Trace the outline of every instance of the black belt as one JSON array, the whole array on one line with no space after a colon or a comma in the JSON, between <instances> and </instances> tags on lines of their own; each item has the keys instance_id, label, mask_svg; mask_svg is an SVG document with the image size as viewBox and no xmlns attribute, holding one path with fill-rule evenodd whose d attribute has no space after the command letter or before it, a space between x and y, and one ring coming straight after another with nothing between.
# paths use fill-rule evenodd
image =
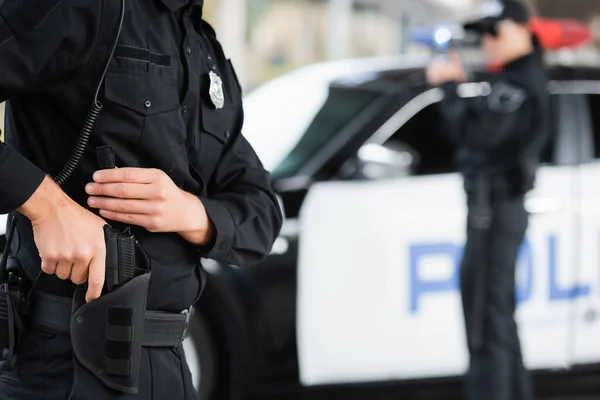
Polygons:
<instances>
[{"instance_id":1,"label":"black belt","mask_svg":"<svg viewBox=\"0 0 600 400\"><path fill-rule=\"evenodd\" d=\"M174 313L155 311L146 311L144 325L142 347L179 347L187 336L190 318L193 314L193 307L180 313ZM72 299L50 294L36 290L32 295L31 312L31 322L33 326L55 333L69 335L72 312Z\"/></svg>"}]
</instances>

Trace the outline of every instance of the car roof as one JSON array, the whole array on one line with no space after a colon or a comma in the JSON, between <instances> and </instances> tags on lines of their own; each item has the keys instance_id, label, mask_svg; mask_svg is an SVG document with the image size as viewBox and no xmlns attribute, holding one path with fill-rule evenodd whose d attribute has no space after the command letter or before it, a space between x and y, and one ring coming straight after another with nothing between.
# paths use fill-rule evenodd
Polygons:
<instances>
[{"instance_id":1,"label":"car roof","mask_svg":"<svg viewBox=\"0 0 600 400\"><path fill-rule=\"evenodd\" d=\"M296 70L274 79L249 92L244 97L244 136L251 143L267 170L278 164L296 144L328 97L330 84L340 78L349 77L372 76L382 70L411 69L426 62L426 58L419 56L390 56L386 57L365 58L317 63Z\"/></svg>"},{"instance_id":2,"label":"car roof","mask_svg":"<svg viewBox=\"0 0 600 400\"><path fill-rule=\"evenodd\" d=\"M326 100L332 87L349 88L364 87L382 80L400 85L424 85L425 81L423 69L431 59L431 54L416 54L342 60L318 63L303 67L274 79L244 95L245 119L243 133L253 147L266 168L270 170L279 164L296 145ZM553 80L600 80L600 68L576 62L566 63L560 61L549 63L550 74ZM466 64L477 70L484 71L485 65L472 61ZM398 90L391 86L387 89Z\"/></svg>"},{"instance_id":3,"label":"car roof","mask_svg":"<svg viewBox=\"0 0 600 400\"><path fill-rule=\"evenodd\" d=\"M424 70L427 65L427 61L420 64L414 64L407 67L396 67L384 68L367 72L359 73L349 76L342 76L331 81L331 85L338 88L354 88L359 86L363 87L370 82L381 79L402 84L408 84L412 83L417 86L426 84ZM600 81L600 66L590 65L583 63L564 63L555 62L544 64L551 80L557 80ZM481 63L466 63L468 69L476 73L487 73L485 65Z\"/></svg>"}]
</instances>

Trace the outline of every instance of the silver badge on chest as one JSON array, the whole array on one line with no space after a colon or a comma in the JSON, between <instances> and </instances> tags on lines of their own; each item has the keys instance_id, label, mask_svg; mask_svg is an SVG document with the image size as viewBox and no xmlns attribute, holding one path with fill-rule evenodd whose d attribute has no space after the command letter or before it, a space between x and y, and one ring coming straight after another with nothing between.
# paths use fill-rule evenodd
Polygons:
<instances>
[{"instance_id":1,"label":"silver badge on chest","mask_svg":"<svg viewBox=\"0 0 600 400\"><path fill-rule=\"evenodd\" d=\"M211 100L214 105L216 109L223 109L225 102L222 79L213 71L209 71L210 82L209 93Z\"/></svg>"}]
</instances>

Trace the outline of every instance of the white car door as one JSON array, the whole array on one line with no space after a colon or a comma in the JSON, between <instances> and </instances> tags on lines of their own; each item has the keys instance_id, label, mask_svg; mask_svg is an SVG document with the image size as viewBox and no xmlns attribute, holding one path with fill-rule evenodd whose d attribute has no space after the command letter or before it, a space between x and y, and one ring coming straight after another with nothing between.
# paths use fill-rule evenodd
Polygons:
<instances>
[{"instance_id":1,"label":"white car door","mask_svg":"<svg viewBox=\"0 0 600 400\"><path fill-rule=\"evenodd\" d=\"M574 308L574 301L580 294L577 271L573 266L577 256L577 236L579 229L577 194L578 159L577 146L580 142L576 135L577 129L574 125L571 99L561 94L553 93L550 125L553 139L545 159L554 165L545 165L539 170L535 189L527 196L526 207L530 214L529 229L521 253L517 278L519 282L517 293L520 303L517 314L526 367L533 369L567 368L570 364L573 339L572 317Z\"/></svg>"},{"instance_id":2,"label":"white car door","mask_svg":"<svg viewBox=\"0 0 600 400\"><path fill-rule=\"evenodd\" d=\"M570 294L576 303L575 313L572 318L574 326L573 349L573 364L587 364L600 362L600 206L600 82L586 84L585 94L571 96L571 101L578 104L578 111L573 118L577 120L577 130L588 139L581 148L584 161L581 165L578 185L578 196L580 229L576 236L578 243L578 251L576 260L572 267L576 270L578 277L575 287L571 288ZM589 94L590 89L597 88L596 94Z\"/></svg>"},{"instance_id":3,"label":"white car door","mask_svg":"<svg viewBox=\"0 0 600 400\"><path fill-rule=\"evenodd\" d=\"M461 177L451 171L451 154L439 136L441 127L435 108L411 102L387 123L391 143L395 139L409 144L421 156L418 176L365 181L329 182L314 185L305 201L300 218L301 232L298 284L298 347L301 382L306 385L370 382L459 375L465 372L468 363L459 290L459 266L465 239L466 210ZM573 259L573 241L575 236L573 186L576 167L550 165L540 170L536 189L529 195L527 205L532 214L526 240L519 258L518 292L519 304L518 316L527 366L531 368L554 368L567 366L569 359L569 321L572 314L572 301L569 294L576 277L575 271L565 268Z\"/></svg>"}]
</instances>

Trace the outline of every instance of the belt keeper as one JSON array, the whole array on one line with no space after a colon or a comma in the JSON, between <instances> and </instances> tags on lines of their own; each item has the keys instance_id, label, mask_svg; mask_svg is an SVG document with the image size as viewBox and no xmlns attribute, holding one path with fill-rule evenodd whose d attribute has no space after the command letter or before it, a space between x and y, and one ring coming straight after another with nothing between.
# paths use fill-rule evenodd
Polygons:
<instances>
[{"instance_id":1,"label":"belt keeper","mask_svg":"<svg viewBox=\"0 0 600 400\"><path fill-rule=\"evenodd\" d=\"M182 311L181 314L185 315L186 317L184 322L184 326L180 340L177 346L178 347L180 347L185 339L188 337L190 321L194 314L194 307L190 305L190 308Z\"/></svg>"}]
</instances>

